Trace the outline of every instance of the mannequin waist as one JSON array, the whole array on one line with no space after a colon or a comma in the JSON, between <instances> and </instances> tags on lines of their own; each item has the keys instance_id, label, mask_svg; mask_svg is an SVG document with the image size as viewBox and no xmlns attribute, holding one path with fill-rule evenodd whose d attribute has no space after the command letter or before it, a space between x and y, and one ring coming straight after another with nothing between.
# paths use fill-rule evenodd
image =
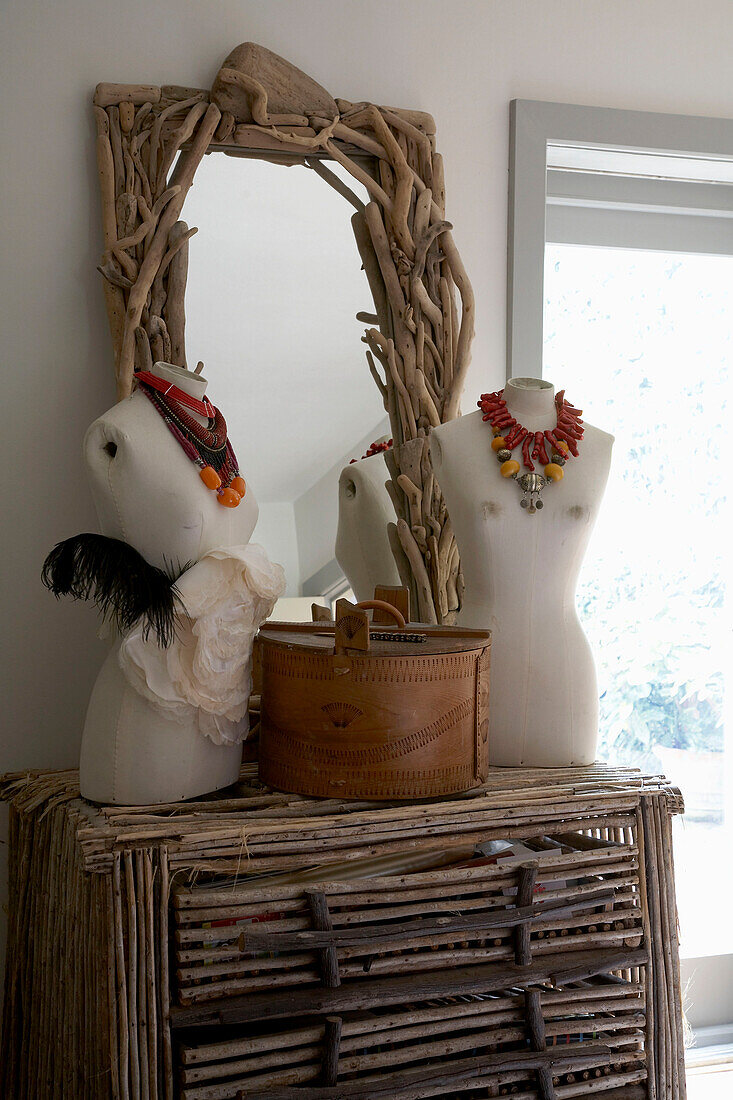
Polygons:
<instances>
[{"instance_id":1,"label":"mannequin waist","mask_svg":"<svg viewBox=\"0 0 733 1100\"><path fill-rule=\"evenodd\" d=\"M459 615L459 622L462 626L479 629L488 628L492 630L495 642L516 637L520 634L547 632L554 635L584 633L577 611L574 592L569 592L563 595L540 591L532 598L532 592L502 593L501 598L488 593L484 599L469 596L470 590L467 585L464 606Z\"/></svg>"}]
</instances>

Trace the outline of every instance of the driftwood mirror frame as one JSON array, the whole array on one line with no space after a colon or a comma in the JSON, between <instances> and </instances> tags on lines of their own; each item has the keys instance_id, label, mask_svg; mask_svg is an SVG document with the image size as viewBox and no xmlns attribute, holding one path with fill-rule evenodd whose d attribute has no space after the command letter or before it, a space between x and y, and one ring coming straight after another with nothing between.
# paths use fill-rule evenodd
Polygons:
<instances>
[{"instance_id":1,"label":"driftwood mirror frame","mask_svg":"<svg viewBox=\"0 0 733 1100\"><path fill-rule=\"evenodd\" d=\"M391 480L386 483L397 514L388 534L403 582L409 584L420 621L452 623L460 606L463 586L458 550L447 510L431 468L427 440L430 428L458 416L474 330L474 295L446 221L442 157L435 150L435 123L429 114L338 99L282 58L255 44L245 42L229 54L210 91L173 86L98 84L94 98L104 243L101 271L113 345L118 400L130 394L135 370L146 369L160 359L186 367L184 301L191 230L181 218L185 199L204 154L211 151L292 163L306 161L353 203L352 227L374 301L374 312L357 315L369 325L363 338L369 367L388 413L394 445L385 455ZM336 161L366 188L371 200L365 206L322 162L324 158ZM364 168L364 157L373 158L374 174Z\"/></svg>"}]
</instances>

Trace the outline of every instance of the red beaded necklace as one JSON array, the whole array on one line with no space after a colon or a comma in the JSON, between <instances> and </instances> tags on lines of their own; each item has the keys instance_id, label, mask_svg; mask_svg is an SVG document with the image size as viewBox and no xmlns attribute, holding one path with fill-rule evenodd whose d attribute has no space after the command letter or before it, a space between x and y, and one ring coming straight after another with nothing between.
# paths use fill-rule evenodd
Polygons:
<instances>
[{"instance_id":1,"label":"red beaded necklace","mask_svg":"<svg viewBox=\"0 0 733 1100\"><path fill-rule=\"evenodd\" d=\"M503 477L516 479L523 493L521 506L533 514L544 506L539 494L547 484L560 482L564 476L563 466L569 456L578 457L578 443L583 437L582 410L577 409L564 399L564 390L557 393L554 398L557 420L554 430L530 432L510 414L503 396L504 390L483 394L477 403L483 414L483 420L491 423L494 433L491 445L500 464L500 472ZM520 475L520 463L512 457L512 450L522 445L522 462L528 473ZM535 472L534 458L544 465L543 476ZM548 442L551 448L549 459L547 451Z\"/></svg>"},{"instance_id":2,"label":"red beaded necklace","mask_svg":"<svg viewBox=\"0 0 733 1100\"><path fill-rule=\"evenodd\" d=\"M137 383L156 409L188 457L199 469L199 475L205 486L216 493L219 503L230 508L237 507L246 493L246 482L240 475L236 456L227 437L227 426L223 415L205 397L203 402L193 398L182 390L147 372L138 372L135 377ZM209 426L202 425L187 413L184 404L209 418ZM179 395L186 397L184 402Z\"/></svg>"},{"instance_id":3,"label":"red beaded necklace","mask_svg":"<svg viewBox=\"0 0 733 1100\"><path fill-rule=\"evenodd\" d=\"M216 409L205 395L201 401L177 386L147 371L140 371L135 376L137 381L141 381L150 387L175 401L179 404L187 407L200 415L210 419L214 417Z\"/></svg>"}]
</instances>

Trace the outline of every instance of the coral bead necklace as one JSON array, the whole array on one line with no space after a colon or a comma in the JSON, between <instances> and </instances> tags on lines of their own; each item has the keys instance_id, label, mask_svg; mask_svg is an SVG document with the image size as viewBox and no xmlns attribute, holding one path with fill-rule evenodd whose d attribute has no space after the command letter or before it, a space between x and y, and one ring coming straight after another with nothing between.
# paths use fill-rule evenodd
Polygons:
<instances>
[{"instance_id":1,"label":"coral bead necklace","mask_svg":"<svg viewBox=\"0 0 733 1100\"><path fill-rule=\"evenodd\" d=\"M236 456L228 439L226 422L222 414L206 398L202 401L193 398L182 390L147 372L138 372L135 377L140 389L149 399L187 456L199 469L199 476L206 487L215 492L219 503L226 507L237 507L246 493L246 482L240 475ZM209 425L202 425L187 412L183 405L208 418Z\"/></svg>"},{"instance_id":2,"label":"coral bead necklace","mask_svg":"<svg viewBox=\"0 0 733 1100\"><path fill-rule=\"evenodd\" d=\"M563 468L568 457L578 457L578 443L583 437L582 411L573 407L564 397L564 390L555 395L556 425L553 430L530 432L510 414L503 396L504 390L483 394L477 403L483 414L483 420L491 424L494 434L491 446L500 464L500 472L503 477L516 480L523 494L520 504L530 515L544 507L540 495L546 485L560 482L564 476ZM519 445L522 449L522 463L528 473L520 473L520 464L511 454ZM534 459L543 464L543 475L535 472ZM547 447L548 443L550 447L549 457Z\"/></svg>"}]
</instances>

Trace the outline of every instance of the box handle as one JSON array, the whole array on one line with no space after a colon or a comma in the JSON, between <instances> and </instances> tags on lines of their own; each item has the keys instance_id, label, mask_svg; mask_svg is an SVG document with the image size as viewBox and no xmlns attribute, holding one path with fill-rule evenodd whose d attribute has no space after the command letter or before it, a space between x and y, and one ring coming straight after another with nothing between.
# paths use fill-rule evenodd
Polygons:
<instances>
[{"instance_id":1,"label":"box handle","mask_svg":"<svg viewBox=\"0 0 733 1100\"><path fill-rule=\"evenodd\" d=\"M401 612L391 604L386 601L378 599L374 599L359 602L355 606L361 610L379 610L389 614L394 618L399 629L404 629L406 625L405 619Z\"/></svg>"}]
</instances>

